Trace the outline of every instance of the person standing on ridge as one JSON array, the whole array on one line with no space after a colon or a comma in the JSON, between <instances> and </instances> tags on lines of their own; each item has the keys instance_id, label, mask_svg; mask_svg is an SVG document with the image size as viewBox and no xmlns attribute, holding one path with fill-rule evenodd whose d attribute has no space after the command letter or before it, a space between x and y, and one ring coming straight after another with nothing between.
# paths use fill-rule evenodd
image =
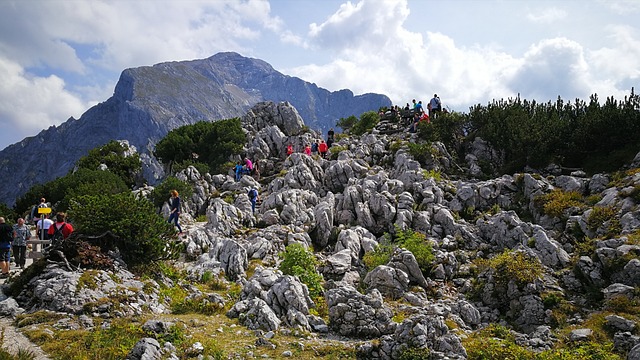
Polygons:
<instances>
[{"instance_id":1,"label":"person standing on ridge","mask_svg":"<svg viewBox=\"0 0 640 360\"><path fill-rule=\"evenodd\" d=\"M27 242L31 236L31 232L29 228L25 223L25 221L23 218L19 218L16 223L13 227L13 241L12 248L14 255L16 265L23 269L24 269L26 261L26 254Z\"/></svg>"},{"instance_id":2,"label":"person standing on ridge","mask_svg":"<svg viewBox=\"0 0 640 360\"><path fill-rule=\"evenodd\" d=\"M434 94L434 97L430 100L429 107L429 116L430 118L435 120L437 116L437 112L441 112L441 101L437 94Z\"/></svg>"},{"instance_id":3,"label":"person standing on ridge","mask_svg":"<svg viewBox=\"0 0 640 360\"><path fill-rule=\"evenodd\" d=\"M179 223L179 218L181 205L181 201L177 190L170 190L171 197L170 202L170 213L169 217L168 222L173 224L177 227L179 231L178 235L182 235L183 231Z\"/></svg>"},{"instance_id":4,"label":"person standing on ridge","mask_svg":"<svg viewBox=\"0 0 640 360\"><path fill-rule=\"evenodd\" d=\"M0 278L5 278L9 276L10 265L11 247L11 243L13 239L13 232L12 227L5 223L4 217L0 217L0 267L1 271Z\"/></svg>"},{"instance_id":5,"label":"person standing on ridge","mask_svg":"<svg viewBox=\"0 0 640 360\"><path fill-rule=\"evenodd\" d=\"M331 127L327 134L327 142L326 142L328 147L330 148L332 145L334 141L334 129L332 128Z\"/></svg>"},{"instance_id":6,"label":"person standing on ridge","mask_svg":"<svg viewBox=\"0 0 640 360\"><path fill-rule=\"evenodd\" d=\"M319 145L318 147L320 155L323 157L321 158L326 158L327 153L328 151L328 147L324 140L322 140Z\"/></svg>"}]
</instances>

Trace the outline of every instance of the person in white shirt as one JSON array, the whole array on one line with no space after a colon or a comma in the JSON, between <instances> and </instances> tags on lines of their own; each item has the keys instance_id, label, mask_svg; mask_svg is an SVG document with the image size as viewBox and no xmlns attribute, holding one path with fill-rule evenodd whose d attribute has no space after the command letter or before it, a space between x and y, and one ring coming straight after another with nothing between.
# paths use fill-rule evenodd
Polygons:
<instances>
[{"instance_id":1,"label":"person in white shirt","mask_svg":"<svg viewBox=\"0 0 640 360\"><path fill-rule=\"evenodd\" d=\"M52 220L45 216L44 219L39 219L36 223L36 234L38 235L38 239L44 240L48 240L50 237L48 233L49 232L49 228L53 225L54 222Z\"/></svg>"}]
</instances>

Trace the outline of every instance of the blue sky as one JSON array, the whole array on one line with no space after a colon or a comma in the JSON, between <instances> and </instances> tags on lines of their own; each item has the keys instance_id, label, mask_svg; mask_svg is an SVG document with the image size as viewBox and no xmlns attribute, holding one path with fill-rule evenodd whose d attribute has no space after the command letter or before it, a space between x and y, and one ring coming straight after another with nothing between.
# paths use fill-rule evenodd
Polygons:
<instances>
[{"instance_id":1,"label":"blue sky","mask_svg":"<svg viewBox=\"0 0 640 360\"><path fill-rule=\"evenodd\" d=\"M284 74L298 77L332 91L348 88L358 94L373 92L386 94L396 103L402 105L414 98L426 101L436 92L450 109L466 112L470 106L517 95L544 102L561 97L566 100L585 99L595 92L602 99L611 95L621 100L634 87L640 90L640 0L455 0L441 1L419 0L359 0L354 1L322 0L108 0L0 0L0 149L73 117L78 118L90 107L109 98L123 69L165 62L205 58L222 51L235 51L244 56L262 59Z\"/></svg>"}]
</instances>

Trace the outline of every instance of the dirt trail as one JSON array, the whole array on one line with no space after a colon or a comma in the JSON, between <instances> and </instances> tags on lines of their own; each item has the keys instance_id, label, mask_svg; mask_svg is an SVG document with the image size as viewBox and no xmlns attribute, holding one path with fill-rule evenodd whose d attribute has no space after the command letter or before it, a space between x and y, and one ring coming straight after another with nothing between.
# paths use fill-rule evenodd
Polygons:
<instances>
[{"instance_id":1,"label":"dirt trail","mask_svg":"<svg viewBox=\"0 0 640 360\"><path fill-rule=\"evenodd\" d=\"M33 343L17 329L13 325L12 320L7 318L0 318L0 331L3 336L2 339L2 348L12 354L17 355L19 350L30 352L33 355L35 360L51 360L40 347Z\"/></svg>"},{"instance_id":2,"label":"dirt trail","mask_svg":"<svg viewBox=\"0 0 640 360\"><path fill-rule=\"evenodd\" d=\"M10 353L16 355L20 350L29 352L34 355L34 360L51 360L40 347L33 343L13 325L13 319L0 317L0 333L2 341L1 347ZM16 273L21 270L12 263L10 270L11 273ZM33 260L28 258L25 265L27 267L33 263ZM0 279L0 287L7 280L5 279ZM35 234L32 230L32 238Z\"/></svg>"}]
</instances>

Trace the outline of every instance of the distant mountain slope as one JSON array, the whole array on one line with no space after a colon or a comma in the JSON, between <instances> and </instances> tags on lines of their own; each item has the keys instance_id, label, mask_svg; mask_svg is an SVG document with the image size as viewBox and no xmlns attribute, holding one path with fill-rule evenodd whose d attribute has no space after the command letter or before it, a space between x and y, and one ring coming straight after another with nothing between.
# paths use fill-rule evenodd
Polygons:
<instances>
[{"instance_id":1,"label":"distant mountain slope","mask_svg":"<svg viewBox=\"0 0 640 360\"><path fill-rule=\"evenodd\" d=\"M355 95L349 90L331 92L297 78L282 74L262 60L247 58L235 53L219 53L207 59L166 63L124 70L116 86L114 94L111 98L89 109L78 119L71 118L59 126L52 126L33 137L29 137L0 151L0 171L4 185L0 190L0 201L12 205L17 197L26 192L33 184L45 182L66 174L79 158L87 154L88 150L114 139L126 139L142 153L150 153L154 144L174 128L204 120L216 120L240 116L259 101L287 101L295 107L308 126L325 131L334 124L337 119L377 109L381 106L388 106L392 103L387 96L376 94Z\"/></svg>"}]
</instances>

